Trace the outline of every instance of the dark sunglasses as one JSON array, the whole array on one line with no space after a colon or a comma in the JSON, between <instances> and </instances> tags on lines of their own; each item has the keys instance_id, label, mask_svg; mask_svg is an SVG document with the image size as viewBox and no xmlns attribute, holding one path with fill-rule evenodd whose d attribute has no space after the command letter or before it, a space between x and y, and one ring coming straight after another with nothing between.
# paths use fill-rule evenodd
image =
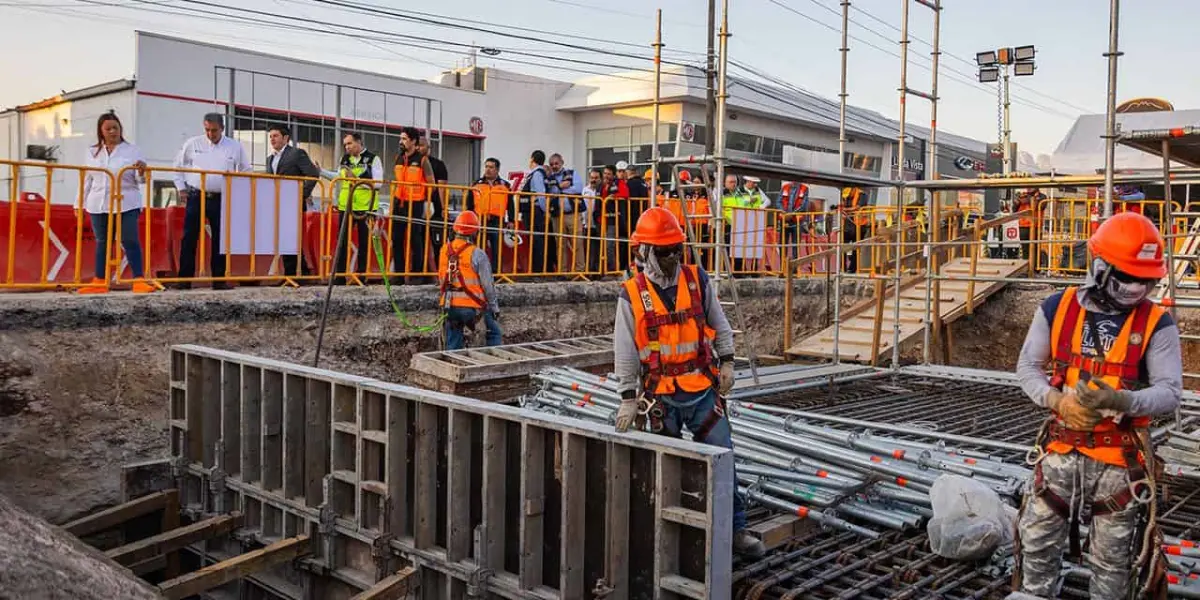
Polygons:
<instances>
[{"instance_id":1,"label":"dark sunglasses","mask_svg":"<svg viewBox=\"0 0 1200 600\"><path fill-rule=\"evenodd\" d=\"M657 256L665 258L680 257L683 253L683 245L681 244L671 246L659 247L655 250Z\"/></svg>"}]
</instances>

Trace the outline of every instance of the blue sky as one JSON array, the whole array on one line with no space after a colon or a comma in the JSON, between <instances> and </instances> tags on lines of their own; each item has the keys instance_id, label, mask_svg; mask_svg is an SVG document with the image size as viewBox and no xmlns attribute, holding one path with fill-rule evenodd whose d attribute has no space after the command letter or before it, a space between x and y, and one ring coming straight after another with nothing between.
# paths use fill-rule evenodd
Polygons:
<instances>
[{"instance_id":1,"label":"blue sky","mask_svg":"<svg viewBox=\"0 0 1200 600\"><path fill-rule=\"evenodd\" d=\"M0 108L30 102L60 92L133 74L133 30L142 29L334 64L341 62L389 74L426 78L462 58L455 53L429 50L429 42L388 43L280 29L238 20L236 11L219 10L229 21L165 14L187 8L214 10L213 4L232 4L234 0L0 0L0 37L6 44L0 59ZM996 87L975 83L974 53L1001 46L1037 45L1038 72L1032 77L1013 79L1013 137L1026 152L1050 153L1079 113L1104 111L1108 0L943 0L941 46L943 71L940 81L939 128L989 141L998 137ZM667 58L687 63L702 60L705 0L446 0L420 4L399 0L345 0L491 23L496 29L535 38L535 34L509 29L516 26L561 34L560 41L636 54L650 54L654 8L663 8ZM836 0L730 0L731 59L810 91L835 98L839 83L840 8ZM1125 0L1122 13L1119 100L1148 95L1167 98L1179 109L1200 107L1196 84L1185 66L1197 64L1200 50L1190 42L1191 26L1200 16L1200 2L1189 0ZM850 103L898 117L899 30L902 0L853 0L849 83ZM464 31L356 13L321 0L239 0L236 5L269 13L272 22L288 23L300 18L364 25L381 32L411 35L420 39L474 43L579 60L650 68L648 62L473 31ZM910 11L910 88L928 90L931 12L913 1ZM583 77L582 73L479 57L481 64L565 79ZM928 125L928 103L914 98L909 104L909 122ZM500 56L544 64L542 59L505 52ZM600 71L612 69L559 62L553 64Z\"/></svg>"}]
</instances>

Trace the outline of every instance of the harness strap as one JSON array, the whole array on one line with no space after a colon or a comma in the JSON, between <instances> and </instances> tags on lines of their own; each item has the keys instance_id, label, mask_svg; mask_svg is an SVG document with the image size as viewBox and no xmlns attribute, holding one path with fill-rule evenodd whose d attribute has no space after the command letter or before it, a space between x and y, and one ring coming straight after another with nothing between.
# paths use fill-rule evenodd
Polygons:
<instances>
[{"instance_id":1,"label":"harness strap","mask_svg":"<svg viewBox=\"0 0 1200 600\"><path fill-rule=\"evenodd\" d=\"M1132 390L1139 387L1141 372L1140 365L1147 339L1146 331L1152 311L1153 305L1149 300L1143 300L1134 310L1129 318L1132 319L1125 358L1119 362L1108 362L1105 357L1097 358L1085 357L1073 352L1072 348L1075 331L1081 310L1077 297L1077 291L1071 287L1069 299L1065 292L1062 301L1069 301L1057 345L1053 353L1054 370L1050 385L1061 388L1065 381L1068 368L1075 368L1097 377L1115 376L1122 380L1122 385Z\"/></svg>"}]
</instances>

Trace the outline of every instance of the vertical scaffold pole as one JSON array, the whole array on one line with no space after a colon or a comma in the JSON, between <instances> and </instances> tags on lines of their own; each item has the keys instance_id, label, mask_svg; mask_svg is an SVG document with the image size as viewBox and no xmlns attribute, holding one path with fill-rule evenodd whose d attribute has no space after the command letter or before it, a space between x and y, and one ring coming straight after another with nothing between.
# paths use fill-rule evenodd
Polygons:
<instances>
[{"instance_id":1,"label":"vertical scaffold pole","mask_svg":"<svg viewBox=\"0 0 1200 600\"><path fill-rule=\"evenodd\" d=\"M1121 56L1118 45L1119 17L1119 0L1110 0L1109 47L1104 56L1108 59L1108 71L1105 142L1105 159L1104 206L1102 218L1106 219L1112 216L1113 196L1113 184L1115 164L1116 120L1117 57Z\"/></svg>"},{"instance_id":2,"label":"vertical scaffold pole","mask_svg":"<svg viewBox=\"0 0 1200 600\"><path fill-rule=\"evenodd\" d=\"M836 365L840 363L841 293L844 258L842 249L843 239L842 229L845 225L841 208L840 196L831 215L833 224L830 229L835 239L835 255L832 262L834 271L833 284L833 319L832 362ZM841 46L839 50L841 55L841 62L839 126L839 156L838 163L839 173L844 173L848 138L846 134L848 54L848 35L850 0L841 0L842 12Z\"/></svg>"},{"instance_id":3,"label":"vertical scaffold pole","mask_svg":"<svg viewBox=\"0 0 1200 600\"><path fill-rule=\"evenodd\" d=\"M658 9L656 13L656 33L654 45L654 102L652 132L653 145L652 147L651 176L649 184L650 206L655 206L657 202L657 183L659 179L659 165L660 153L659 142L660 120L661 84L661 50L663 46L662 41L662 10Z\"/></svg>"}]
</instances>

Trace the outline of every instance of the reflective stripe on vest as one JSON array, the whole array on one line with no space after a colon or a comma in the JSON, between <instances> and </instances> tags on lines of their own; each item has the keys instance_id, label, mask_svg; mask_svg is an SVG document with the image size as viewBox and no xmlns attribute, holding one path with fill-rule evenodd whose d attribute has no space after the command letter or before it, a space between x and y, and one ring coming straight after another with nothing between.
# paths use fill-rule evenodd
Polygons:
<instances>
[{"instance_id":1,"label":"reflective stripe on vest","mask_svg":"<svg viewBox=\"0 0 1200 600\"><path fill-rule=\"evenodd\" d=\"M1071 393L1085 371L1092 377L1099 378L1115 389L1132 389L1146 378L1140 364L1151 335L1164 313L1163 309L1145 300L1129 314L1107 353L1095 357L1082 355L1082 335L1087 313L1077 301L1077 287L1064 290L1051 327L1051 345L1056 384L1061 380L1063 392ZM1056 441L1048 444L1047 451L1065 453L1076 450L1097 461L1122 467L1126 466L1120 447L1073 447L1065 443ZM1120 418L1120 413L1108 410L1100 411L1106 418L1093 429L1096 434L1117 431L1116 420ZM1149 425L1150 417L1135 417L1132 424L1136 428L1143 428Z\"/></svg>"},{"instance_id":2,"label":"reflective stripe on vest","mask_svg":"<svg viewBox=\"0 0 1200 600\"><path fill-rule=\"evenodd\" d=\"M347 181L342 181L338 198L338 211L345 211L353 187L353 201L351 210L362 212L375 211L375 190L373 185L356 185ZM364 150L358 157L344 156L341 165L341 176L348 179L372 179L371 166L376 157L368 151Z\"/></svg>"},{"instance_id":3,"label":"reflective stripe on vest","mask_svg":"<svg viewBox=\"0 0 1200 600\"><path fill-rule=\"evenodd\" d=\"M426 200L426 182L421 154L415 153L413 155L401 158L402 162L394 167L395 190L393 195L395 199L401 202L418 202Z\"/></svg>"},{"instance_id":4,"label":"reflective stripe on vest","mask_svg":"<svg viewBox=\"0 0 1200 600\"><path fill-rule=\"evenodd\" d=\"M669 312L654 288L640 272L623 284L631 302L635 325L635 341L642 364L643 386L645 393L653 395L669 395L680 389L687 392L702 392L712 387L716 374L711 347L716 332L708 326L704 314L698 269L693 265L686 265L681 268L677 289L674 312Z\"/></svg>"},{"instance_id":5,"label":"reflective stripe on vest","mask_svg":"<svg viewBox=\"0 0 1200 600\"><path fill-rule=\"evenodd\" d=\"M497 179L495 183L490 184L484 181L477 182L473 187L475 194L475 212L482 216L503 217L508 207L509 187L501 180Z\"/></svg>"},{"instance_id":6,"label":"reflective stripe on vest","mask_svg":"<svg viewBox=\"0 0 1200 600\"><path fill-rule=\"evenodd\" d=\"M438 305L443 308L447 307L481 309L485 308L486 301L480 278L471 261L476 245L462 240L454 240L443 247L439 259L438 274L441 291Z\"/></svg>"}]
</instances>

